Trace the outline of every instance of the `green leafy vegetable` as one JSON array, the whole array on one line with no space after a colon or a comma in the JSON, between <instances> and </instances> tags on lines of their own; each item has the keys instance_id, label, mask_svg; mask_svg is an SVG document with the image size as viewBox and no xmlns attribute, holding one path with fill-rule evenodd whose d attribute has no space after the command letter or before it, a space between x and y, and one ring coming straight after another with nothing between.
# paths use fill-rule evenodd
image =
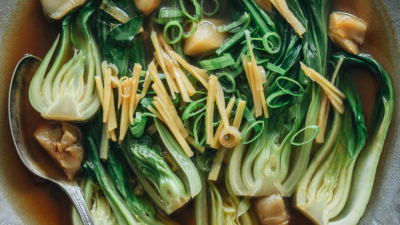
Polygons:
<instances>
[{"instance_id":1,"label":"green leafy vegetable","mask_svg":"<svg viewBox=\"0 0 400 225\"><path fill-rule=\"evenodd\" d=\"M105 41L103 45L103 56L105 61L114 63L118 68L120 72L119 75L120 77L127 76L131 77L131 73L127 73L128 68L133 68L134 63L138 63L142 65L143 68L145 68L144 57L144 51L141 36L136 34L143 22L143 18L141 15L140 17L136 17L124 24L122 24L108 32L105 38Z\"/></svg>"}]
</instances>

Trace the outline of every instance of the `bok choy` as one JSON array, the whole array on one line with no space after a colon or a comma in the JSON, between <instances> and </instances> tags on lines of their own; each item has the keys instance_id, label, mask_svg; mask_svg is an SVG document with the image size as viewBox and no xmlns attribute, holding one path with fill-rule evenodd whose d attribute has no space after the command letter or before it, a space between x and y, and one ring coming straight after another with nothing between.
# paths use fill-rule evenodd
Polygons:
<instances>
[{"instance_id":1,"label":"bok choy","mask_svg":"<svg viewBox=\"0 0 400 225\"><path fill-rule=\"evenodd\" d=\"M354 167L366 141L367 135L367 129L365 124L360 100L356 89L351 79L347 74L343 74L341 78L339 78L341 86L345 93L348 101L345 105L345 111L343 115L339 115L338 111L334 111L334 118L331 129L326 141L318 151L300 182L296 194L296 206L310 218L318 224L327 224L341 213L348 199L353 175Z\"/></svg>"},{"instance_id":2,"label":"bok choy","mask_svg":"<svg viewBox=\"0 0 400 225\"><path fill-rule=\"evenodd\" d=\"M147 192L156 205L168 214L173 212L181 207L200 192L201 186L200 178L195 166L165 126L160 121L155 120L157 128L160 134L161 139L169 152L176 161L180 168L175 174L161 155L161 147L155 144L151 137L143 136L138 140L130 135L125 146L123 148L124 153L131 167Z\"/></svg>"},{"instance_id":3,"label":"bok choy","mask_svg":"<svg viewBox=\"0 0 400 225\"><path fill-rule=\"evenodd\" d=\"M233 224L258 224L257 220L252 209L250 207L250 198L240 198L233 193L226 175L224 178L225 185L215 184L212 181L206 180L206 173L211 171L211 169L207 167L207 161L211 159L212 154L203 153L203 155L197 155L198 168L202 182L202 189L195 201L195 220L197 225L204 225L209 224L214 225ZM226 168L225 173L229 172Z\"/></svg>"},{"instance_id":4,"label":"bok choy","mask_svg":"<svg viewBox=\"0 0 400 225\"><path fill-rule=\"evenodd\" d=\"M273 64L267 64L267 68L271 68L268 73L267 77L268 81L267 103L270 111L270 118L263 120L265 126L260 135L254 142L249 145L242 144L233 149L229 165L229 181L233 191L236 195L245 196L269 196L275 194L279 194L285 196L291 196L294 191L290 186L297 183L297 180L289 179L295 173L298 168L293 165L293 161L302 160L298 158L293 141L303 124L311 99L310 88L305 85L312 85L304 81L304 76L300 74L298 63L300 62L301 50L306 43L301 41L292 28L284 24L276 23L280 31L285 32L282 41L282 45L280 53ZM302 142L312 141L312 137ZM246 135L242 139L249 139ZM255 134L246 134L250 136Z\"/></svg>"},{"instance_id":5,"label":"bok choy","mask_svg":"<svg viewBox=\"0 0 400 225\"><path fill-rule=\"evenodd\" d=\"M355 56L345 53L336 53L333 57L337 61L340 57L344 57L343 66L343 70L352 67L363 67L369 69L379 79L379 88L376 101L374 107L370 129L368 135L367 144L359 156L353 172L353 178L349 192L349 196L343 209L329 224L333 225L348 224L357 224L363 214L364 213L370 197L379 160L393 114L394 104L394 93L392 81L388 72L375 60L371 56L364 54L360 54Z\"/></svg>"},{"instance_id":6,"label":"bok choy","mask_svg":"<svg viewBox=\"0 0 400 225\"><path fill-rule=\"evenodd\" d=\"M160 223L151 217L155 215L148 215L138 208L128 200L120 193L122 189L118 189L116 184L114 183L114 179L106 169L101 162L98 153L100 146L101 141L102 125L101 120L96 119L88 130L87 135L86 149L88 150L88 157L87 161L85 165L88 171L95 176L98 183L119 224L158 224ZM142 204L146 204L144 201Z\"/></svg>"},{"instance_id":7,"label":"bok choy","mask_svg":"<svg viewBox=\"0 0 400 225\"><path fill-rule=\"evenodd\" d=\"M100 99L95 87L95 83L94 79L95 75L101 75L100 60L99 50L90 28L91 20L91 16L94 11L92 4L88 4L80 10L67 16L63 22L63 33L60 48L48 72L47 72L49 65L59 41L59 37L55 42L43 61L33 78L29 88L29 100L35 110L41 113L44 118L51 120L74 121L85 121L93 117L100 107ZM75 53L72 59L69 55L71 50L71 43L76 49Z\"/></svg>"},{"instance_id":8,"label":"bok choy","mask_svg":"<svg viewBox=\"0 0 400 225\"><path fill-rule=\"evenodd\" d=\"M293 12L300 21L301 22L305 23L306 31L302 39L303 45L303 63L312 68L320 74L324 75L327 66L328 46L328 15L332 0L320 0L300 1L298 2L294 0L292 5L297 7ZM305 143L294 148L294 160L291 166L296 169L291 171L283 188L288 193L294 193L297 184L308 167L312 145L315 137L316 131L315 129L307 129L298 136L298 143ZM303 98L309 98L309 104L304 126L306 128L310 128L316 125L318 116L322 91L320 87L309 79L300 78L300 83L304 83L308 85ZM304 76L302 72L299 75ZM299 4L301 4L301 12Z\"/></svg>"}]
</instances>

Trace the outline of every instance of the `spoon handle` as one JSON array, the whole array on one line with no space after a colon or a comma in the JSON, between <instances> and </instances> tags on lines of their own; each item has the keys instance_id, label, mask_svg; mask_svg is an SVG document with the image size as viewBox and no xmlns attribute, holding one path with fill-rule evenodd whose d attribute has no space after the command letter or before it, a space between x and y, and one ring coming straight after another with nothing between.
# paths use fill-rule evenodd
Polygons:
<instances>
[{"instance_id":1,"label":"spoon handle","mask_svg":"<svg viewBox=\"0 0 400 225\"><path fill-rule=\"evenodd\" d=\"M64 189L69 196L73 203L81 218L84 225L94 225L94 223L91 217L90 212L86 204L81 190L76 184L75 186L64 186Z\"/></svg>"}]
</instances>

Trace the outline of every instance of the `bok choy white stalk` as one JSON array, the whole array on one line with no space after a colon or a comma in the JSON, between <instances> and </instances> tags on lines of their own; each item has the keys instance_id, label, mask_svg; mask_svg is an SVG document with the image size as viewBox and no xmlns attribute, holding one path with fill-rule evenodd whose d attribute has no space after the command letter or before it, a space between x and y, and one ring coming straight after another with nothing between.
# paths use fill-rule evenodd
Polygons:
<instances>
[{"instance_id":1,"label":"bok choy white stalk","mask_svg":"<svg viewBox=\"0 0 400 225\"><path fill-rule=\"evenodd\" d=\"M96 90L94 79L95 75L101 76L99 51L90 29L90 17L94 11L92 4L89 4L78 11L67 16L63 22L63 33L60 48L48 72L49 65L58 44L59 37L55 42L43 61L33 78L29 88L29 99L34 109L39 112L46 119L68 121L85 121L93 117L100 107L100 99ZM71 48L71 44L77 49L73 57L69 58Z\"/></svg>"}]
</instances>

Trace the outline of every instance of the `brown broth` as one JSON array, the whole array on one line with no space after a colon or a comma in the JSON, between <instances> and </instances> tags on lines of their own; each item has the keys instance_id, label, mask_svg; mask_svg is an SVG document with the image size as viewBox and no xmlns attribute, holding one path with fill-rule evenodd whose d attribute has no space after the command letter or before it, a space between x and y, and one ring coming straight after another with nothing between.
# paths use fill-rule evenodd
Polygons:
<instances>
[{"instance_id":1,"label":"brown broth","mask_svg":"<svg viewBox=\"0 0 400 225\"><path fill-rule=\"evenodd\" d=\"M71 205L69 201L59 188L47 182L40 182L24 167L15 151L7 123L8 119L6 111L7 105L8 88L4 87L0 91L0 96L4 96L0 103L2 108L0 115L3 122L3 128L0 132L0 142L2 146L0 153L0 170L4 177L0 185L0 189L15 211L19 213L23 221L29 221L29 224L70 224L70 211ZM43 58L55 39L60 30L60 23L50 23L44 19L39 0L18 3L23 8L14 13L10 20L17 20L18 25L7 31L3 39L7 46L3 54L7 54L1 63L3 70L2 83L8 85L15 66L21 57L28 53ZM351 13L362 18L369 23L365 44L361 47L361 51L372 55L390 71L392 57L389 53L389 47L399 48L389 36L394 36L393 31L389 31L380 25L385 15L377 14L376 5L368 0L335 0L335 8L339 11ZM374 101L370 101L375 97L373 90L377 89L376 82L368 71L356 69L350 72L356 82L362 101L367 123L370 119ZM174 213L173 217L182 224L194 224L192 207L187 207L180 212ZM300 213L292 208L292 224L300 225L312 223ZM32 130L26 131L31 133L41 117L32 109L27 112L26 123L32 122ZM31 139L31 144L37 146L35 141ZM221 19L230 20L225 16L221 16ZM230 15L224 12L219 14Z\"/></svg>"},{"instance_id":2,"label":"brown broth","mask_svg":"<svg viewBox=\"0 0 400 225\"><path fill-rule=\"evenodd\" d=\"M13 27L5 32L3 38L6 49L2 54L8 54L1 62L3 70L2 83L7 85L0 89L1 103L1 118L4 122L1 130L0 141L3 144L0 152L0 170L3 175L2 181L0 187L10 205L18 214L25 223L34 224L46 224L50 225L61 224L70 224L70 210L71 206L70 202L62 191L54 185L47 182L39 182L24 166L20 160L13 144L9 130L7 108L8 85L15 66L19 60L27 53L43 58L55 39L60 27L59 23L49 23L43 16L40 3L38 0L27 3L17 3L20 9L12 14L11 20L17 20L13 24L19 25ZM33 130L41 119L40 115L27 104L25 113L26 124L31 124L30 128L26 132L32 134ZM43 152L31 135L30 144L39 150L38 153Z\"/></svg>"}]
</instances>

